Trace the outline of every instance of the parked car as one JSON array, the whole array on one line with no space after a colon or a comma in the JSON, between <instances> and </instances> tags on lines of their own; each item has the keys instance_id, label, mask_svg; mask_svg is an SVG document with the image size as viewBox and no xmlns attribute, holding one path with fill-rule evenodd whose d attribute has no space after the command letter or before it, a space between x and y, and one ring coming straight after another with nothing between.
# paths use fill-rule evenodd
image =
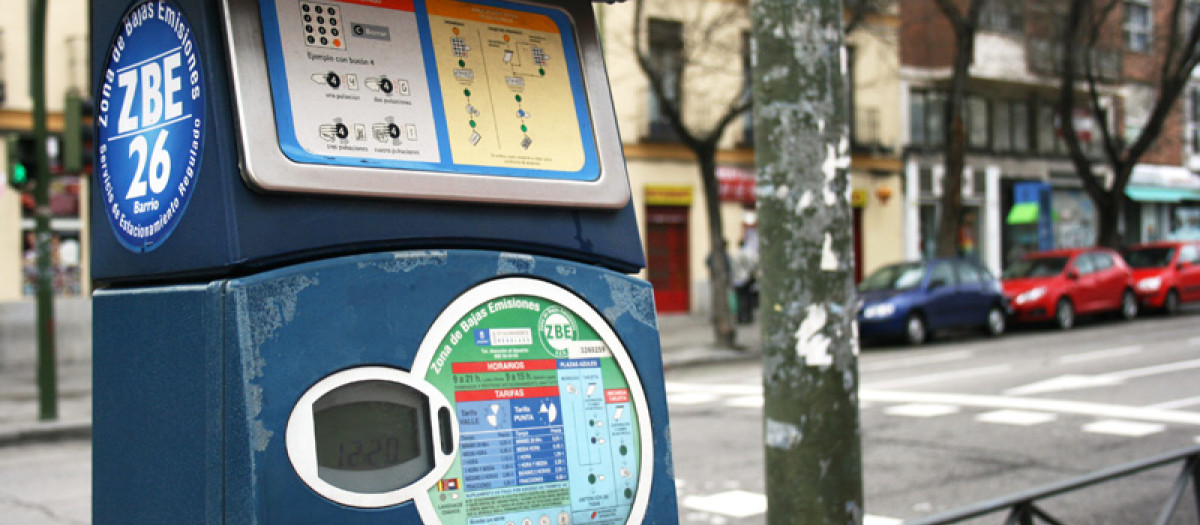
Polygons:
<instances>
[{"instance_id":1,"label":"parked car","mask_svg":"<svg viewBox=\"0 0 1200 525\"><path fill-rule=\"evenodd\" d=\"M1085 248L1056 250L1028 254L1005 271L1003 275L1003 288L1012 308L1014 321L1021 322L1053 321L1060 329L1071 329L1079 316L1107 312L1117 312L1125 319L1133 319L1138 313L1138 301L1134 291L1133 273L1118 253L1106 248Z\"/></svg>"},{"instance_id":2,"label":"parked car","mask_svg":"<svg viewBox=\"0 0 1200 525\"><path fill-rule=\"evenodd\" d=\"M1200 246L1194 242L1166 241L1135 245L1123 250L1124 259L1132 269L1136 292L1143 307L1160 309L1168 315L1176 314L1182 302L1200 301Z\"/></svg>"},{"instance_id":3,"label":"parked car","mask_svg":"<svg viewBox=\"0 0 1200 525\"><path fill-rule=\"evenodd\" d=\"M936 259L931 261L898 263L880 268L860 283L858 290L861 303L857 316L860 336L863 340L878 339L901 339L915 345L923 343L938 331L953 328L980 328L992 336L1003 333L1006 326L1007 308L1000 284L984 267L973 261L962 259Z\"/></svg>"}]
</instances>

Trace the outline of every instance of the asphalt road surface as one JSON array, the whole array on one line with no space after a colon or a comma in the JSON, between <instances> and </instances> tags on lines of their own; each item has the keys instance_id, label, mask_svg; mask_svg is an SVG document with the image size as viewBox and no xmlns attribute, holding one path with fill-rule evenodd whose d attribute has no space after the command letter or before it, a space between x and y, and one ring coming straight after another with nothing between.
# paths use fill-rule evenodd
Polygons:
<instances>
[{"instance_id":1,"label":"asphalt road surface","mask_svg":"<svg viewBox=\"0 0 1200 525\"><path fill-rule=\"evenodd\" d=\"M889 346L863 348L860 362L866 524L882 525L934 514L1200 443L1200 314L1188 312L1176 318L1151 317L1133 322L1094 320L1065 333L1047 328L1022 329L993 340L973 334L953 334L921 347ZM668 374L667 381L682 523L714 525L757 524L765 522L760 369L757 363L681 370ZM1040 506L1065 523L1100 524L1153 524L1183 465L1177 464L1047 501ZM1190 489L1171 523L1197 524L1196 506ZM1004 524L1005 513L969 522Z\"/></svg>"},{"instance_id":2,"label":"asphalt road surface","mask_svg":"<svg viewBox=\"0 0 1200 525\"><path fill-rule=\"evenodd\" d=\"M993 340L970 334L947 336L922 347L892 346L865 348L860 360L865 498L868 525L893 524L1200 443L1200 314L1190 312L1178 317L1085 323L1068 333L1047 329L1021 330ZM667 376L681 523L711 525L762 524L764 519L760 366L754 362L676 370ZM90 522L90 446L81 440L0 448L0 525L86 524ZM1152 524L1182 467L1178 464L1048 501L1042 506L1061 521L1074 524ZM1196 506L1190 489L1172 524L1197 524ZM1003 514L971 523L1004 523Z\"/></svg>"}]
</instances>

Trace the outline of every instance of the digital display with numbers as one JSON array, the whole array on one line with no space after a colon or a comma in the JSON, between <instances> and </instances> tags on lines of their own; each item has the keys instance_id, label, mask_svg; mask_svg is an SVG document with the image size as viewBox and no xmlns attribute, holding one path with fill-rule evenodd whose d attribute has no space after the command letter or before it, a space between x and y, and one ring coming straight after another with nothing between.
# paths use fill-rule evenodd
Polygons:
<instances>
[{"instance_id":1,"label":"digital display with numbers","mask_svg":"<svg viewBox=\"0 0 1200 525\"><path fill-rule=\"evenodd\" d=\"M393 466L417 457L420 453L416 408L393 403L372 401L352 403L325 409L314 414L318 467L346 470L374 470Z\"/></svg>"},{"instance_id":2,"label":"digital display with numbers","mask_svg":"<svg viewBox=\"0 0 1200 525\"><path fill-rule=\"evenodd\" d=\"M312 416L318 477L333 486L361 493L383 493L405 486L425 475L434 465L430 451L426 401L420 393L404 385L386 381L361 381L340 386L325 394L312 405Z\"/></svg>"}]
</instances>

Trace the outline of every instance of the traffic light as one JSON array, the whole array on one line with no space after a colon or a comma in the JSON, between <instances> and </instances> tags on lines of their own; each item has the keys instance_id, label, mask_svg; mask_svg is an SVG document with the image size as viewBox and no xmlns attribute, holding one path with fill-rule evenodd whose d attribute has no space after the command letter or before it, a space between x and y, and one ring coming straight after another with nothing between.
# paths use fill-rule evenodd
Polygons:
<instances>
[{"instance_id":1,"label":"traffic light","mask_svg":"<svg viewBox=\"0 0 1200 525\"><path fill-rule=\"evenodd\" d=\"M67 94L64 107L64 128L63 133L62 164L65 174L77 174L83 172L90 172L93 161L93 129L92 122L93 104L91 100L82 98L76 93L72 92Z\"/></svg>"},{"instance_id":2,"label":"traffic light","mask_svg":"<svg viewBox=\"0 0 1200 525\"><path fill-rule=\"evenodd\" d=\"M37 160L36 141L32 135L26 134L20 134L14 136L10 135L6 140L8 165L7 174L8 185L19 192L31 192L35 185Z\"/></svg>"}]
</instances>

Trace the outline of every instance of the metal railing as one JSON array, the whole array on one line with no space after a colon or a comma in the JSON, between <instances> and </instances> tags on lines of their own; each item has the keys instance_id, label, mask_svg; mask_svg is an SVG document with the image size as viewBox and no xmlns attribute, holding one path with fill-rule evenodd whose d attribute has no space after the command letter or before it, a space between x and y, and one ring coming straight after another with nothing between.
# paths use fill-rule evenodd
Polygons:
<instances>
[{"instance_id":1,"label":"metal railing","mask_svg":"<svg viewBox=\"0 0 1200 525\"><path fill-rule=\"evenodd\" d=\"M1005 496L997 499L981 502L940 514L906 522L902 525L942 525L956 523L998 512L1009 510L1005 525L1033 525L1036 519L1055 525L1062 525L1066 523L1053 517L1038 505L1039 501L1181 461L1184 465L1174 484L1172 491L1154 523L1158 525L1166 525L1174 514L1185 494L1190 480L1196 504L1200 513L1200 445L1097 471L1093 473Z\"/></svg>"}]
</instances>

